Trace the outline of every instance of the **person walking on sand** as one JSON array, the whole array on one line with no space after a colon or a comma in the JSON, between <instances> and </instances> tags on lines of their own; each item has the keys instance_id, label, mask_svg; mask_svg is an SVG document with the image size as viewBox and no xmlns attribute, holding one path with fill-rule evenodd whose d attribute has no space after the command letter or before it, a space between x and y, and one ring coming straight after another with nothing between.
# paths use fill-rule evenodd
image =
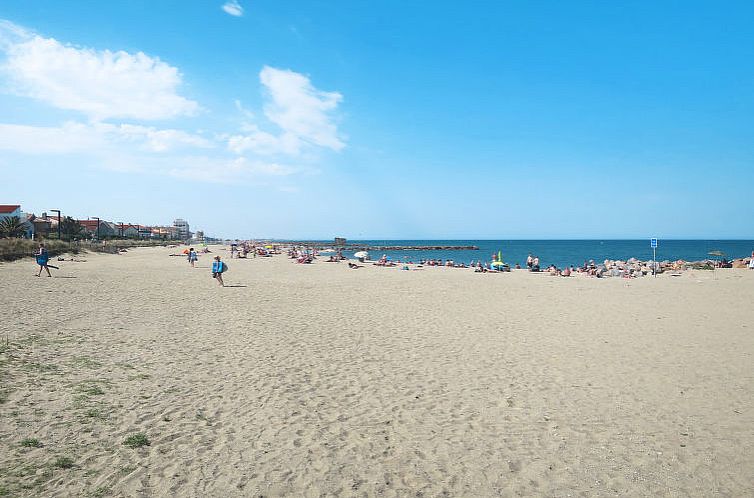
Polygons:
<instances>
[{"instance_id":1,"label":"person walking on sand","mask_svg":"<svg viewBox=\"0 0 754 498\"><path fill-rule=\"evenodd\" d=\"M196 267L195 266L195 262L198 260L198 256L194 248L190 248L189 250L188 257L188 261L192 268Z\"/></svg>"},{"instance_id":2,"label":"person walking on sand","mask_svg":"<svg viewBox=\"0 0 754 498\"><path fill-rule=\"evenodd\" d=\"M36 254L36 261L39 266L39 270L36 276L40 278L43 268L46 272L48 277L52 277L48 266L49 254L43 243L39 243L39 248Z\"/></svg>"},{"instance_id":3,"label":"person walking on sand","mask_svg":"<svg viewBox=\"0 0 754 498\"><path fill-rule=\"evenodd\" d=\"M215 256L212 265L212 276L217 280L219 285L224 287L224 284L222 276L223 272L227 271L227 265L223 262L221 260L220 256Z\"/></svg>"}]
</instances>

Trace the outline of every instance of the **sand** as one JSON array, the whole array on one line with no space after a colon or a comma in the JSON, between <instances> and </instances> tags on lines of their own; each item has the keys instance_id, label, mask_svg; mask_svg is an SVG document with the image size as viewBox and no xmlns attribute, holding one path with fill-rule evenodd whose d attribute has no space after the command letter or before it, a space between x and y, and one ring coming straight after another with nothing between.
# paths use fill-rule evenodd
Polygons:
<instances>
[{"instance_id":1,"label":"sand","mask_svg":"<svg viewBox=\"0 0 754 498\"><path fill-rule=\"evenodd\" d=\"M86 262L61 262L53 278L36 278L33 260L0 264L0 376L0 495L17 496L178 496L201 497L269 496L751 496L754 491L754 270L687 271L681 276L632 280L553 277L528 273L476 274L470 270L433 268L413 272L372 266L350 271L344 263L294 264L284 256L228 261L227 288L219 288L209 275L210 258L202 255L196 270L165 248L143 248L120 255L86 254ZM151 444L133 449L123 444L127 437L142 433Z\"/></svg>"}]
</instances>

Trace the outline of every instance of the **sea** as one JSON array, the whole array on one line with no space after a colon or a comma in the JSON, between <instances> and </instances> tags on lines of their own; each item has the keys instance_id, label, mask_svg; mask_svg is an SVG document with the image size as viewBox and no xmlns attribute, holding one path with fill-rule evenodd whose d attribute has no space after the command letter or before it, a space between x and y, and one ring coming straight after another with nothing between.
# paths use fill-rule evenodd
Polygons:
<instances>
[{"instance_id":1,"label":"sea","mask_svg":"<svg viewBox=\"0 0 754 498\"><path fill-rule=\"evenodd\" d=\"M455 262L468 264L473 261L490 262L493 254L501 253L503 261L513 266L518 263L524 268L528 253L540 257L540 266L545 267L552 264L561 267L572 265L579 266L590 260L601 262L606 259L617 260L626 260L633 257L644 261L653 259L653 254L649 239L641 240L352 240L348 239L347 244L360 244L371 246L477 246L479 250L399 250L369 251L369 259L378 259L384 254L396 262L412 261L417 262L422 259L451 259ZM754 240L667 240L659 239L656 251L657 261L674 260L696 261L722 258L708 254L719 250L728 260L750 256L754 250ZM345 251L344 256L353 257L353 251ZM322 241L324 245L332 245L332 241Z\"/></svg>"}]
</instances>

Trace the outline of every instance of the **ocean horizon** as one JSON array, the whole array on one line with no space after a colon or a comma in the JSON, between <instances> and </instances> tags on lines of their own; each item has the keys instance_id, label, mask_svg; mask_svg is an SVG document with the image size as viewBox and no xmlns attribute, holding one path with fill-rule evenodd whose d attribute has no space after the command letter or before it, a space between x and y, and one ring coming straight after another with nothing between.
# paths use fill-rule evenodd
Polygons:
<instances>
[{"instance_id":1,"label":"ocean horizon","mask_svg":"<svg viewBox=\"0 0 754 498\"><path fill-rule=\"evenodd\" d=\"M578 266L589 260L600 262L606 259L623 260L634 258L648 260L654 258L649 239L511 239L505 240L471 239L348 239L346 243L374 246L477 246L479 250L384 250L377 254L373 250L369 258L376 259L384 254L395 261L418 261L422 259L443 259L467 264L473 261L490 261L493 254L501 253L504 263L524 265L528 254L538 256L542 267L552 264L560 267L570 265ZM720 256L711 256L709 252L720 251L726 259L749 257L754 249L754 240L746 239L659 239L656 254L658 261L720 259ZM332 246L333 240L311 240L307 242L320 242L325 246ZM346 257L353 257L353 251L344 251Z\"/></svg>"}]
</instances>

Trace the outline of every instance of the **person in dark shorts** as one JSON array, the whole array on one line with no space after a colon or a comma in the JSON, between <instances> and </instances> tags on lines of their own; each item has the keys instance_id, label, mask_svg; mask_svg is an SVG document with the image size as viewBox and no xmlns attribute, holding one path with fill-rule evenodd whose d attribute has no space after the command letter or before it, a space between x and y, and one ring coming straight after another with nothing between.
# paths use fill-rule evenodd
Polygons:
<instances>
[{"instance_id":1,"label":"person in dark shorts","mask_svg":"<svg viewBox=\"0 0 754 498\"><path fill-rule=\"evenodd\" d=\"M224 282L221 274L227 270L227 265L223 262L221 260L220 256L215 256L212 265L212 277L216 279L219 285L224 287Z\"/></svg>"},{"instance_id":2,"label":"person in dark shorts","mask_svg":"<svg viewBox=\"0 0 754 498\"><path fill-rule=\"evenodd\" d=\"M49 254L43 243L39 243L39 248L36 254L36 261L39 266L39 270L36 276L40 278L43 268L46 272L48 277L52 277L48 266Z\"/></svg>"},{"instance_id":3,"label":"person in dark shorts","mask_svg":"<svg viewBox=\"0 0 754 498\"><path fill-rule=\"evenodd\" d=\"M191 267L195 267L195 263L198 259L198 255L194 249L195 248L190 248L189 251L187 258L189 263Z\"/></svg>"}]
</instances>

